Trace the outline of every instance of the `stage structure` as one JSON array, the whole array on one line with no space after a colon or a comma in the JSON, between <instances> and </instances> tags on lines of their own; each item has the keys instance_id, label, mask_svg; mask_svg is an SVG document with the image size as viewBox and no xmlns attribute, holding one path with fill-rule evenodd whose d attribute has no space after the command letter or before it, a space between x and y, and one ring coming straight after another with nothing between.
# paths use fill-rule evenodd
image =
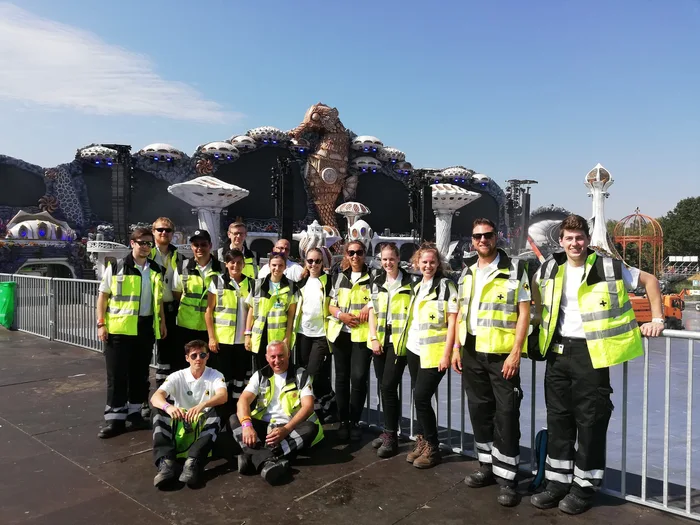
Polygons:
<instances>
[{"instance_id":1,"label":"stage structure","mask_svg":"<svg viewBox=\"0 0 700 525\"><path fill-rule=\"evenodd\" d=\"M619 255L612 244L609 240L606 226L605 207L605 199L609 197L608 189L614 182L609 172L599 163L591 170L587 174L584 181L585 186L590 190L588 195L592 197L593 204L592 215L591 219L593 223L590 246L594 249L620 259Z\"/></svg>"},{"instance_id":2,"label":"stage structure","mask_svg":"<svg viewBox=\"0 0 700 525\"><path fill-rule=\"evenodd\" d=\"M72 161L46 168L0 154L0 184L13 190L0 194L0 239L5 224L20 211L31 213L49 211L56 219L69 225L76 233L76 243L96 242L98 233L103 241L126 246L129 233L136 225L148 225L158 216L169 216L176 223L176 236L180 242L201 224L168 188L201 177L213 177L223 184L246 189L252 198L232 201L221 209L221 214L229 217L217 228L218 205L209 210L200 202L201 212L212 215L202 223L210 226L214 244L225 238L226 227L237 217L243 217L248 227L250 237L273 241L275 236L295 237L315 220L343 237L347 229L334 210L345 202L358 202L372 210L371 221L374 231L383 233L372 238L370 246L375 247L379 238L396 239L407 245L436 238L433 222L431 185L449 184L480 194L480 198L452 217L452 240L464 241L474 218L485 216L495 221L502 236L507 234L505 215L506 196L500 187L488 177L462 166L416 170L400 149L386 145L373 135L358 135L345 127L336 109L320 102L309 108L299 125L288 131L269 126L254 128L226 139L204 143L190 156L171 144L155 142L140 149L121 144L94 144L78 149ZM0 264L7 268L21 266L24 258L10 260L0 253ZM427 149L440 140L438 135L426 134L423 143ZM274 189L270 185L270 174L273 167L276 171ZM420 204L423 216L410 211Z\"/></svg>"}]
</instances>

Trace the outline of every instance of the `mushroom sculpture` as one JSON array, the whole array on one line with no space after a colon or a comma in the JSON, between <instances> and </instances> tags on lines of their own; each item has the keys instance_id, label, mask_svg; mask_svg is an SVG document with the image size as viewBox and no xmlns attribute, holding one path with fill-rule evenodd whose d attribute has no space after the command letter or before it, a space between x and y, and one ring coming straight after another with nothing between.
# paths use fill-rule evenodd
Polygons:
<instances>
[{"instance_id":1,"label":"mushroom sculpture","mask_svg":"<svg viewBox=\"0 0 700 525\"><path fill-rule=\"evenodd\" d=\"M249 190L227 183L210 176L204 176L189 181L168 186L168 192L193 206L193 213L196 212L198 216L199 227L208 231L212 236L212 251L218 250L221 211L225 208L249 195Z\"/></svg>"},{"instance_id":2,"label":"mushroom sculpture","mask_svg":"<svg viewBox=\"0 0 700 525\"><path fill-rule=\"evenodd\" d=\"M345 202L336 208L335 212L345 217L348 225L348 230L362 216L370 214L371 212L368 207L361 203L357 202Z\"/></svg>"},{"instance_id":3,"label":"mushroom sculpture","mask_svg":"<svg viewBox=\"0 0 700 525\"><path fill-rule=\"evenodd\" d=\"M453 215L456 211L479 198L482 194L466 190L458 186L450 184L432 184L432 204L436 219L436 242L439 252L445 259L449 257L451 234L451 227Z\"/></svg>"}]
</instances>

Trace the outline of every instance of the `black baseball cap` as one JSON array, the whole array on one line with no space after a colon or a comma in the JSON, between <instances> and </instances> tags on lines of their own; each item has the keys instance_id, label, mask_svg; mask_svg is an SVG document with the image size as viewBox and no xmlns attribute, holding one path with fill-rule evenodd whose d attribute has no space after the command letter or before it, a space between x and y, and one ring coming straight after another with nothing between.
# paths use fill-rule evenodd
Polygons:
<instances>
[{"instance_id":1,"label":"black baseball cap","mask_svg":"<svg viewBox=\"0 0 700 525\"><path fill-rule=\"evenodd\" d=\"M201 229L199 229L194 231L190 238L190 243L198 239L202 239L207 241L211 244L211 237L208 231Z\"/></svg>"}]
</instances>

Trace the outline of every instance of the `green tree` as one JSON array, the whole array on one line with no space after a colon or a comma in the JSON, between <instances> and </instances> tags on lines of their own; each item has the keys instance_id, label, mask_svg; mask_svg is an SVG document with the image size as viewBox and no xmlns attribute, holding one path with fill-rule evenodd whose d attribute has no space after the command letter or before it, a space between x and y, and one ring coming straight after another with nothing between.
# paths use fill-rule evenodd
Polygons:
<instances>
[{"instance_id":1,"label":"green tree","mask_svg":"<svg viewBox=\"0 0 700 525\"><path fill-rule=\"evenodd\" d=\"M673 210L669 212L659 220L664 232L664 249L665 255L700 255L700 197L689 197L679 201Z\"/></svg>"}]
</instances>

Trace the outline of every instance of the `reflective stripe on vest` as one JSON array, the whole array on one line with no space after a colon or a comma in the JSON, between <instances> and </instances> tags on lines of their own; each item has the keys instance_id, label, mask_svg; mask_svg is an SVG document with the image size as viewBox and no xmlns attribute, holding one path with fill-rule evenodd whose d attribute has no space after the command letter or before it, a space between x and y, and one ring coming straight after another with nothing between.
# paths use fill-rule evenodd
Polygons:
<instances>
[{"instance_id":1,"label":"reflective stripe on vest","mask_svg":"<svg viewBox=\"0 0 700 525\"><path fill-rule=\"evenodd\" d=\"M524 263L516 259L510 259L510 269L499 268L488 276L479 298L476 323L476 340L475 347L476 351L484 353L510 353L515 343L515 337L518 315L518 291L523 274L525 270ZM460 315L458 322L458 332L460 343L464 345L468 331L470 311L474 299L472 295L475 281L474 275L478 262L464 270L459 282L459 293Z\"/></svg>"},{"instance_id":2,"label":"reflective stripe on vest","mask_svg":"<svg viewBox=\"0 0 700 525\"><path fill-rule=\"evenodd\" d=\"M360 312L368 303L370 299L370 281L369 274L365 273L353 284L344 272L339 273L333 288L335 295L330 304L339 308L341 312L359 316ZM367 321L350 329L351 342L367 342L369 334L369 327ZM329 341L334 342L340 333L344 323L333 317L329 319L327 333Z\"/></svg>"},{"instance_id":3,"label":"reflective stripe on vest","mask_svg":"<svg viewBox=\"0 0 700 525\"><path fill-rule=\"evenodd\" d=\"M308 376L303 368L297 368L294 372L294 377L290 380L288 372L287 377L287 382L279 394L279 403L283 411L291 420L301 407L301 391ZM268 377L264 376L258 371L260 379L260 387L255 406L251 413L251 417L262 420L267 412L268 408L272 401L275 389L274 384ZM324 435L323 428L314 410L313 411L307 420L316 424L318 430L315 438L311 445L312 446L316 444L323 439ZM273 419L269 422L274 423Z\"/></svg>"},{"instance_id":4,"label":"reflective stripe on vest","mask_svg":"<svg viewBox=\"0 0 700 525\"><path fill-rule=\"evenodd\" d=\"M251 339L252 351L258 354L262 340L262 335L266 330L268 343L277 340L283 340L286 336L286 332L289 307L292 303L293 295L293 287L291 283L280 288L277 294L269 295L269 277L256 280L253 296L253 323ZM289 348L293 347L295 335L292 331L292 339L289 343ZM267 283L268 290L263 289Z\"/></svg>"},{"instance_id":5,"label":"reflective stripe on vest","mask_svg":"<svg viewBox=\"0 0 700 525\"><path fill-rule=\"evenodd\" d=\"M136 270L137 274L125 274L125 263L122 259L117 262L117 272L113 275L110 286L110 293L105 314L105 325L109 334L137 335L141 296L141 274ZM154 326L153 326L155 337L160 340L160 306L162 299L163 283L161 273L152 269L148 272L151 288ZM156 264L149 260L149 264Z\"/></svg>"},{"instance_id":6,"label":"reflective stripe on vest","mask_svg":"<svg viewBox=\"0 0 700 525\"><path fill-rule=\"evenodd\" d=\"M594 252L586 258L584 278L578 289L578 302L588 349L594 368L604 368L630 360L643 354L643 345L640 332L628 296L623 279L615 277L616 271L620 275L622 262L598 255ZM541 270L539 283L542 300L542 325L539 338L540 351L544 356L550 345L557 327L563 288L565 266L552 259L544 264ZM588 284L591 273L597 281L592 284Z\"/></svg>"},{"instance_id":7,"label":"reflective stripe on vest","mask_svg":"<svg viewBox=\"0 0 700 525\"><path fill-rule=\"evenodd\" d=\"M224 277L218 275L213 277L217 285L216 304L213 314L214 331L218 342L231 345L235 343L237 323L240 322L245 323L246 319L237 320L237 314L239 301L245 301L249 293L250 285L250 280L246 277L241 280L238 290L229 285L225 286Z\"/></svg>"},{"instance_id":8,"label":"reflective stripe on vest","mask_svg":"<svg viewBox=\"0 0 700 525\"><path fill-rule=\"evenodd\" d=\"M448 331L447 307L448 301L452 301L456 306L457 298L457 290L453 282L443 277L435 288L425 298L421 299L418 309L418 320L413 319L414 305L421 283L417 283L413 289L414 293L409 308L409 316L408 329L404 331L398 349L405 354L407 338L412 323L418 322L420 359L421 368L437 368L441 359L444 354Z\"/></svg>"},{"instance_id":9,"label":"reflective stripe on vest","mask_svg":"<svg viewBox=\"0 0 700 525\"><path fill-rule=\"evenodd\" d=\"M409 307L411 303L413 290L410 281L396 289L389 305L389 292L378 283L372 284L371 297L377 321L377 338L382 346L391 342L394 346L395 352L402 352L395 354L401 356L405 355L405 348L402 350L398 350L401 337L406 328L409 316ZM392 332L388 341L385 340L386 336L387 320L390 315L392 323L391 326ZM368 341L368 347L371 347L371 341Z\"/></svg>"},{"instance_id":10,"label":"reflective stripe on vest","mask_svg":"<svg viewBox=\"0 0 700 525\"><path fill-rule=\"evenodd\" d=\"M220 274L210 268L203 279L198 269L191 273L186 260L182 268L182 275L180 276L182 284L182 293L178 310L177 321L177 325L193 330L202 331L206 331L205 315L207 304L207 290L211 281L212 276Z\"/></svg>"}]
</instances>

